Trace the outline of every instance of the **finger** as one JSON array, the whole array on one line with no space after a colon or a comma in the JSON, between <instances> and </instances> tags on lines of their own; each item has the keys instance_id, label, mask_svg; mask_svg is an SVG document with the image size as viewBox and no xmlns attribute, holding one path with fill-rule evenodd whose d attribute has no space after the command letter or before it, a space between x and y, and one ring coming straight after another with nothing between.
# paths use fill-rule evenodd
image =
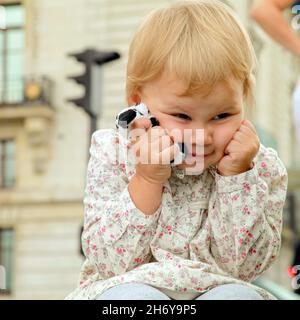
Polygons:
<instances>
[{"instance_id":1,"label":"finger","mask_svg":"<svg viewBox=\"0 0 300 320\"><path fill-rule=\"evenodd\" d=\"M134 120L131 126L131 129L136 129L141 128L146 130L150 128L151 126L151 121L147 118L144 117Z\"/></svg>"},{"instance_id":2,"label":"finger","mask_svg":"<svg viewBox=\"0 0 300 320\"><path fill-rule=\"evenodd\" d=\"M257 135L256 132L254 132L251 128L244 125L242 125L238 131L239 132L243 133L247 136L253 137Z\"/></svg>"},{"instance_id":3,"label":"finger","mask_svg":"<svg viewBox=\"0 0 300 320\"><path fill-rule=\"evenodd\" d=\"M253 124L249 120L245 119L242 123L242 126L249 128L253 132L256 134L257 134L256 130Z\"/></svg>"},{"instance_id":4,"label":"finger","mask_svg":"<svg viewBox=\"0 0 300 320\"><path fill-rule=\"evenodd\" d=\"M165 149L169 148L173 143L172 139L167 135L163 135L159 137L159 138L152 142L152 145L154 149L150 149L152 150L156 150L158 153L163 151Z\"/></svg>"},{"instance_id":5,"label":"finger","mask_svg":"<svg viewBox=\"0 0 300 320\"><path fill-rule=\"evenodd\" d=\"M150 141L153 142L163 136L168 136L166 129L163 128L159 126L155 126L157 127L150 128L152 129L148 131L148 136L151 138Z\"/></svg>"},{"instance_id":6,"label":"finger","mask_svg":"<svg viewBox=\"0 0 300 320\"><path fill-rule=\"evenodd\" d=\"M147 152L150 156L152 150L156 150L158 154L159 153L160 147L160 138L164 137L164 138L167 142L167 146L169 146L169 143L171 139L166 133L165 129L162 129L164 128L158 126L158 127L151 128L145 133L140 136L135 142L131 144L132 150L136 155L137 156L142 156L146 154ZM135 129L135 131L138 130L143 130L141 129Z\"/></svg>"},{"instance_id":7,"label":"finger","mask_svg":"<svg viewBox=\"0 0 300 320\"><path fill-rule=\"evenodd\" d=\"M148 151L150 155L151 160L151 164L161 164L161 152L166 149L170 147L172 144L172 142L169 136L165 135L163 136L162 136L158 139L152 142L149 146Z\"/></svg>"},{"instance_id":8,"label":"finger","mask_svg":"<svg viewBox=\"0 0 300 320\"><path fill-rule=\"evenodd\" d=\"M151 139L148 135L148 141L147 147L145 143L143 144L142 145L143 141L139 142L141 145L141 155L148 153L152 164L160 164L160 156L159 156L161 151L171 146L173 143L171 139L168 135L164 134L156 138L152 136ZM163 130L155 130L158 131L163 132Z\"/></svg>"},{"instance_id":9,"label":"finger","mask_svg":"<svg viewBox=\"0 0 300 320\"><path fill-rule=\"evenodd\" d=\"M230 153L239 151L241 149L241 145L243 145L243 144L237 141L233 140L227 145L227 146L224 151L225 154L230 154Z\"/></svg>"},{"instance_id":10,"label":"finger","mask_svg":"<svg viewBox=\"0 0 300 320\"><path fill-rule=\"evenodd\" d=\"M241 143L245 143L245 141L248 137L248 135L244 132L238 131L234 134L233 138L234 140L239 142Z\"/></svg>"},{"instance_id":11,"label":"finger","mask_svg":"<svg viewBox=\"0 0 300 320\"><path fill-rule=\"evenodd\" d=\"M129 135L129 139L131 140L131 144L132 144L136 143L139 138L151 127L151 121L148 119L143 117L136 120L132 123Z\"/></svg>"},{"instance_id":12,"label":"finger","mask_svg":"<svg viewBox=\"0 0 300 320\"><path fill-rule=\"evenodd\" d=\"M159 155L159 160L161 164L166 164L170 165L171 161L175 159L178 155L181 152L179 147L178 144L174 144L169 147L162 150Z\"/></svg>"}]
</instances>

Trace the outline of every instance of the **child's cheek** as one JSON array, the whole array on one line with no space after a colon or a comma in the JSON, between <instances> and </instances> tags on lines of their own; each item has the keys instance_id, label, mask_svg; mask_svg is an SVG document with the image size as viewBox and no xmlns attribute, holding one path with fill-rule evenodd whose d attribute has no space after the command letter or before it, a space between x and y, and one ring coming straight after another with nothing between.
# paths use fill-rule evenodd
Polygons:
<instances>
[{"instance_id":1,"label":"child's cheek","mask_svg":"<svg viewBox=\"0 0 300 320\"><path fill-rule=\"evenodd\" d=\"M226 125L222 126L219 126L214 132L214 143L215 149L220 156L223 156L225 148L229 144L232 139L234 134L236 131L235 127L229 126L224 126Z\"/></svg>"}]
</instances>

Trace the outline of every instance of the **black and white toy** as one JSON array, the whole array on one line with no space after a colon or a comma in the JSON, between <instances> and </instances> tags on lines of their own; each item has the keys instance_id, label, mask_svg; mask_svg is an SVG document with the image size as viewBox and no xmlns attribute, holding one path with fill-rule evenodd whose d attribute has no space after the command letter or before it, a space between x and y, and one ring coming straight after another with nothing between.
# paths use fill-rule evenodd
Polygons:
<instances>
[{"instance_id":1,"label":"black and white toy","mask_svg":"<svg viewBox=\"0 0 300 320\"><path fill-rule=\"evenodd\" d=\"M150 113L147 107L144 103L141 103L124 109L120 111L116 118L115 124L117 129L127 129L130 131L132 125L134 121L140 118L145 117L151 121L152 127L159 125L159 121L152 115ZM171 166L175 166L181 164L186 156L188 152L186 145L183 143L177 143L179 147L180 153L179 152L175 159L171 160Z\"/></svg>"}]
</instances>

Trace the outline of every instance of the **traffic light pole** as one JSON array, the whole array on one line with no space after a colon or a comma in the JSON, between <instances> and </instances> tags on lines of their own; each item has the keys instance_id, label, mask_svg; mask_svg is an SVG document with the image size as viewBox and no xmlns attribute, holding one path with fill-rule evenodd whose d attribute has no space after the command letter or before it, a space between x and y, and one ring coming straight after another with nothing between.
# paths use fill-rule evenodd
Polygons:
<instances>
[{"instance_id":1,"label":"traffic light pole","mask_svg":"<svg viewBox=\"0 0 300 320\"><path fill-rule=\"evenodd\" d=\"M69 56L73 57L79 62L83 63L85 66L85 70L84 74L77 76L72 76L67 78L74 80L77 83L84 86L85 90L83 97L79 98L72 99L68 99L68 101L83 109L88 115L90 120L90 128L88 146L88 160L90 156L89 153L89 149L92 135L97 129L97 125L98 115L100 115L100 99L99 92L102 84L101 82L101 78L97 77L99 69L97 69L93 74L93 67L100 68L104 64L117 59L120 58L120 54L116 52L108 52L100 51L93 49L88 49L84 51L76 53L69 54ZM82 226L80 233L80 253L84 255L82 250L81 241L81 235L83 230Z\"/></svg>"},{"instance_id":2,"label":"traffic light pole","mask_svg":"<svg viewBox=\"0 0 300 320\"><path fill-rule=\"evenodd\" d=\"M91 139L92 135L97 129L97 123L98 117L95 115L90 115L90 129L89 144L90 144ZM88 158L89 156L89 149L88 151Z\"/></svg>"}]
</instances>

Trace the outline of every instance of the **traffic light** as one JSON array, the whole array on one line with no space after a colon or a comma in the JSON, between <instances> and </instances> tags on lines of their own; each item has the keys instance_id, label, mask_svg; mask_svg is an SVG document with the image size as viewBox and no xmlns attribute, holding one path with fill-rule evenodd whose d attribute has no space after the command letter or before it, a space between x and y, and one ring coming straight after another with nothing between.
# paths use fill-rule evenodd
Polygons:
<instances>
[{"instance_id":1,"label":"traffic light","mask_svg":"<svg viewBox=\"0 0 300 320\"><path fill-rule=\"evenodd\" d=\"M69 76L68 79L72 79L77 83L84 86L85 92L83 96L79 98L69 99L67 101L72 103L83 109L92 118L96 117L95 113L95 109L96 109L93 105L95 93L95 87L101 85L93 83L93 78L92 76L93 68L98 67L98 68L102 65L109 62L120 58L120 54L116 52L102 51L97 50L93 49L87 49L81 52L68 54L68 56L73 57L79 62L85 64L85 70L82 75L74 76Z\"/></svg>"}]
</instances>

